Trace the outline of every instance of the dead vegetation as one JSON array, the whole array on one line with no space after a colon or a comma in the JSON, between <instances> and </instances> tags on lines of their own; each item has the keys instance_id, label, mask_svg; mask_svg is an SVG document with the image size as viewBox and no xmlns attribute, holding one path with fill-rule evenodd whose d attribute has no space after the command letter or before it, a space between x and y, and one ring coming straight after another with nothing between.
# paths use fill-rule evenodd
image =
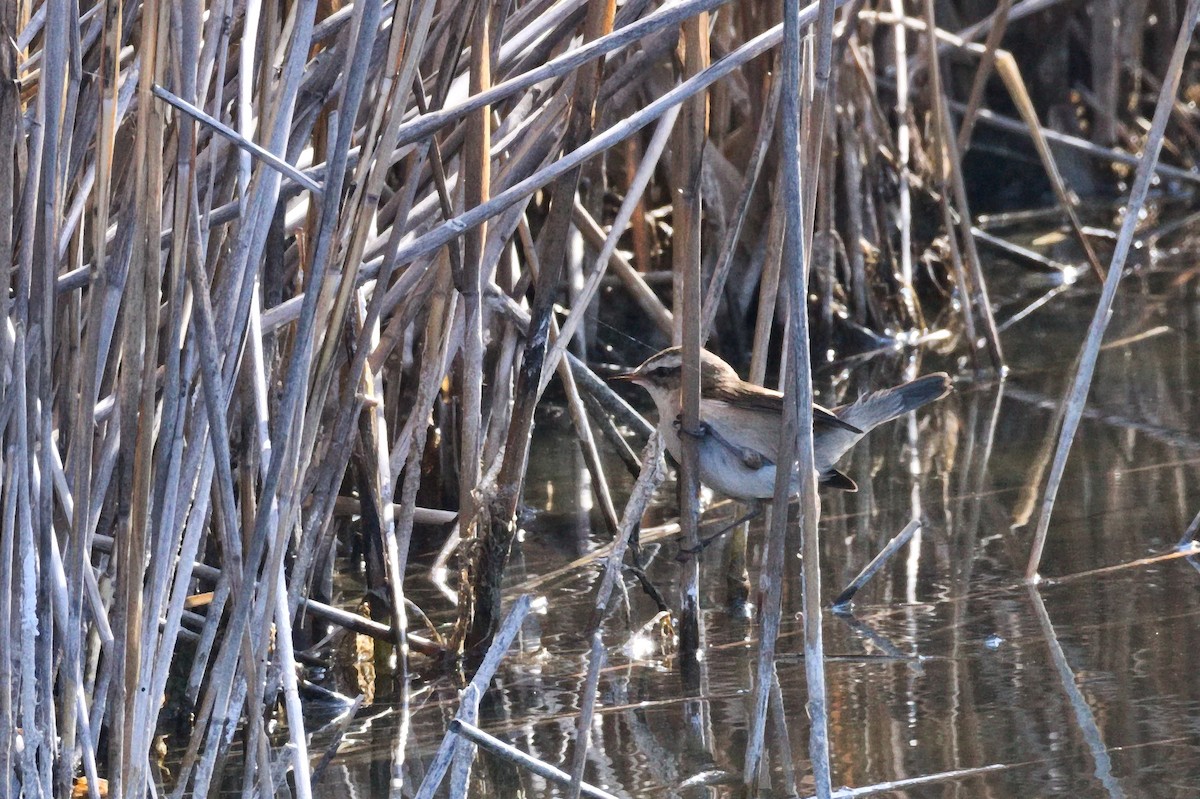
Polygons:
<instances>
[{"instance_id":1,"label":"dead vegetation","mask_svg":"<svg viewBox=\"0 0 1200 799\"><path fill-rule=\"evenodd\" d=\"M934 341L981 372L1003 369L1003 353L976 244L970 152L979 145L1035 160L1086 269L1106 271L1077 216L1078 192L1102 196L1136 168L1142 200L1156 172L1168 189L1194 183L1196 64L1172 43L1195 22L1196 2L1001 2L985 17L975 3L827 2L822 36L810 37L817 5L794 18L800 82L783 85L782 21L776 4L714 0L483 3L445 0L141 3L14 0L0 5L0 318L0 425L4 449L0 543L0 777L14 796L66 795L80 774L92 795L142 796L167 679L182 676L191 737L168 791L215 791L235 732L244 744L245 791L266 794L289 767L296 795L310 796L310 771L296 663L314 655L331 625L357 630L430 662L486 649L500 620L504 565L516 531L535 410L549 386L563 393L611 533L631 529L608 486L596 448L624 444L608 418L620 404L595 373L674 340L741 355L761 383L783 334L790 279L805 269L812 316L795 346L825 356ZM454 523L463 543L454 629L413 629L402 587L415 526ZM373 619L330 607L332 573L359 540ZM786 141L800 142L799 205L785 198ZM266 730L278 717L291 735L288 762L277 764ZM1164 168L1134 154L1165 141ZM1063 33L1042 51L1037 26Z\"/></svg>"}]
</instances>

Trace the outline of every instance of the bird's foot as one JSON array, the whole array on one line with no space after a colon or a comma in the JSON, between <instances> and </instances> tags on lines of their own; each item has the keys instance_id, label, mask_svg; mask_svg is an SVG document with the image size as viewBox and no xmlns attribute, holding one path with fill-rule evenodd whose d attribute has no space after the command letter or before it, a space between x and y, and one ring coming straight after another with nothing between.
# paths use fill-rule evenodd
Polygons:
<instances>
[{"instance_id":1,"label":"bird's foot","mask_svg":"<svg viewBox=\"0 0 1200 799\"><path fill-rule=\"evenodd\" d=\"M675 429L678 433L684 434L696 439L701 440L715 434L711 427L701 420L695 428L688 428L684 423L682 413L675 418L673 425Z\"/></svg>"},{"instance_id":2,"label":"bird's foot","mask_svg":"<svg viewBox=\"0 0 1200 799\"><path fill-rule=\"evenodd\" d=\"M694 546L688 547L684 545L682 537L677 539L679 550L676 556L676 562L683 563L693 557L700 554L710 545L726 531L722 531L718 533L702 539Z\"/></svg>"},{"instance_id":3,"label":"bird's foot","mask_svg":"<svg viewBox=\"0 0 1200 799\"><path fill-rule=\"evenodd\" d=\"M679 550L676 556L676 561L681 563L685 562L692 557L700 554L704 551L714 542L736 526L736 524L727 526L715 533L709 536L700 539L696 545L689 547L685 546L682 537L677 539Z\"/></svg>"},{"instance_id":4,"label":"bird's foot","mask_svg":"<svg viewBox=\"0 0 1200 799\"><path fill-rule=\"evenodd\" d=\"M716 532L706 537L700 538L695 546L688 547L684 546L682 537L678 538L679 551L676 557L677 562L685 562L689 558L701 553L716 540L740 525L756 518L762 513L763 507L761 502L756 499L747 503L747 512L733 521L723 526Z\"/></svg>"}]
</instances>

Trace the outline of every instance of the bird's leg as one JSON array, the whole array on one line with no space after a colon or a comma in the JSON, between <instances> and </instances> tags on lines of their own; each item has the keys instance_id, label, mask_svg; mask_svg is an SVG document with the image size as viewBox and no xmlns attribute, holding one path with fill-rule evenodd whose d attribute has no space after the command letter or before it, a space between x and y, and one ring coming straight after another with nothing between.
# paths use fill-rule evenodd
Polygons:
<instances>
[{"instance_id":1,"label":"bird's leg","mask_svg":"<svg viewBox=\"0 0 1200 799\"><path fill-rule=\"evenodd\" d=\"M737 445L719 433L705 422L701 421L696 428L690 430L684 427L681 414L674 420L674 427L679 432L700 439L710 437L735 454L746 468L753 470L758 470L771 463L760 453L750 448Z\"/></svg>"},{"instance_id":2,"label":"bird's leg","mask_svg":"<svg viewBox=\"0 0 1200 799\"><path fill-rule=\"evenodd\" d=\"M676 559L681 562L692 556L701 552L717 539L738 526L754 519L761 515L763 508L762 502L756 499L746 503L747 512L715 533L702 539L695 547L689 548L680 547L680 551Z\"/></svg>"}]
</instances>

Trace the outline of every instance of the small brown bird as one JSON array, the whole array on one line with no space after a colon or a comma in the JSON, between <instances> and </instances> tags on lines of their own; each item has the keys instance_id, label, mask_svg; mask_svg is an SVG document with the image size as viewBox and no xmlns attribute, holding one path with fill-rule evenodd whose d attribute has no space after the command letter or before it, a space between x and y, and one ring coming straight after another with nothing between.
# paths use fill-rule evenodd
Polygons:
<instances>
[{"instance_id":1,"label":"small brown bird","mask_svg":"<svg viewBox=\"0 0 1200 799\"><path fill-rule=\"evenodd\" d=\"M783 394L741 380L734 369L718 356L701 351L700 430L693 432L698 437L700 478L704 484L724 495L752 503L773 497L782 426ZM813 405L815 466L820 484L848 491L858 490L854 481L834 468L837 461L870 430L948 394L951 382L945 373L932 373L905 384L866 395L852 403L830 409ZM680 436L682 400L682 349L675 346L653 355L636 369L617 378L643 386L653 398L659 414L658 428L670 453L678 461L681 456ZM799 491L798 474L793 474L791 493Z\"/></svg>"}]
</instances>

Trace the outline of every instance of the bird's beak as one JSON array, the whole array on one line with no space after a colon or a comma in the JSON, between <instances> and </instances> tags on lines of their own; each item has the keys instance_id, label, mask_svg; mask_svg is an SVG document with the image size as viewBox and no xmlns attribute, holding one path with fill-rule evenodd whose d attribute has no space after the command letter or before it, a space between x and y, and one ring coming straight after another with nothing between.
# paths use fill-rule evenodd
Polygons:
<instances>
[{"instance_id":1,"label":"bird's beak","mask_svg":"<svg viewBox=\"0 0 1200 799\"><path fill-rule=\"evenodd\" d=\"M641 375L635 370L611 376L607 379L611 382L619 382L636 383Z\"/></svg>"}]
</instances>

